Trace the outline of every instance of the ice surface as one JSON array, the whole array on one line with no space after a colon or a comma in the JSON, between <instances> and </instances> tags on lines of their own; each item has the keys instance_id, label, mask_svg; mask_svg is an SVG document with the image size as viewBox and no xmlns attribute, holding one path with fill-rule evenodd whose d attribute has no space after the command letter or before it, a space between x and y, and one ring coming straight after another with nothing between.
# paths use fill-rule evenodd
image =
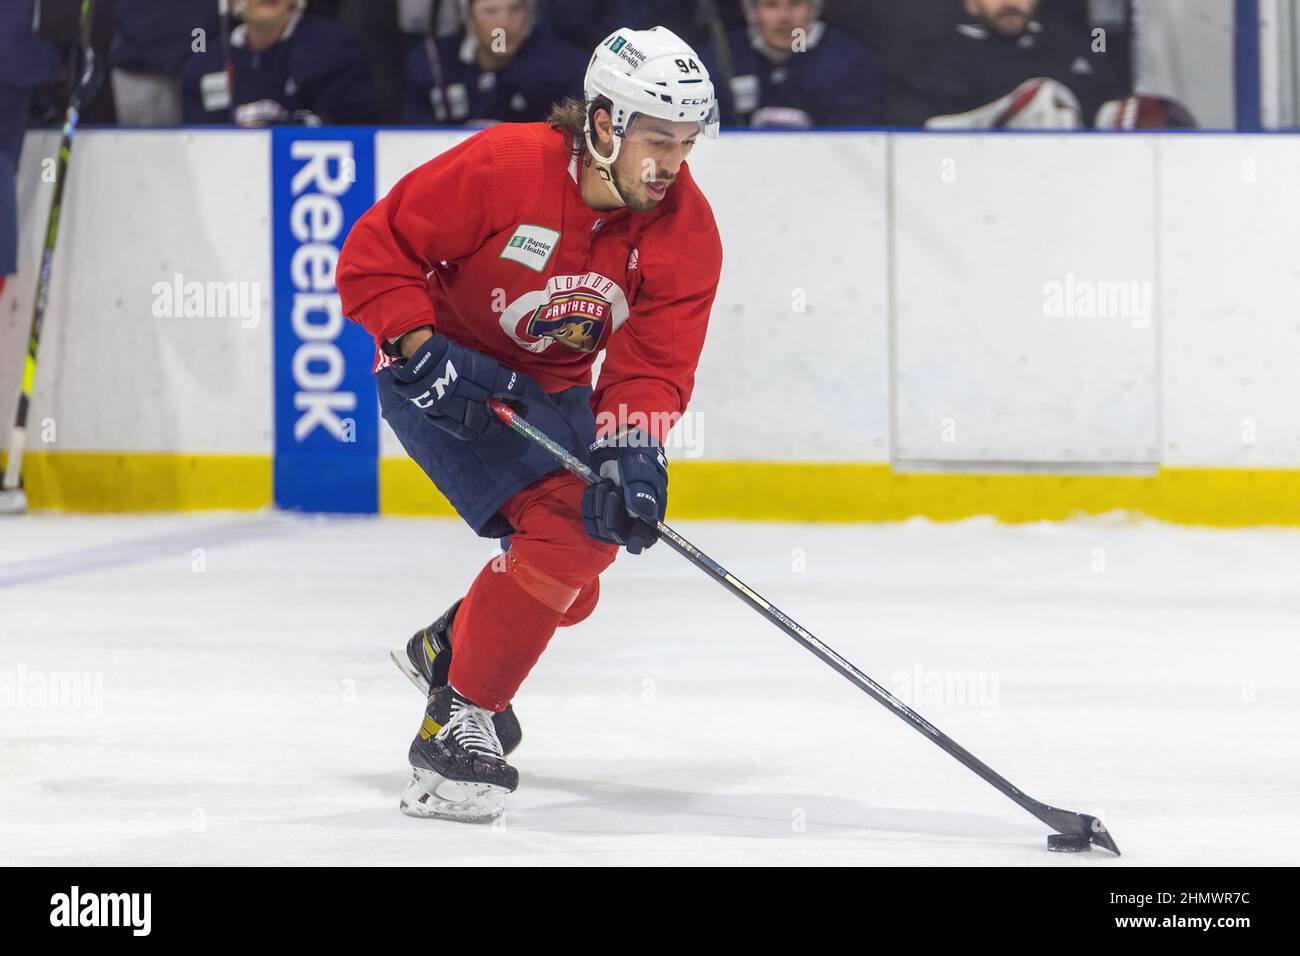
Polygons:
<instances>
[{"instance_id":1,"label":"ice surface","mask_svg":"<svg viewBox=\"0 0 1300 956\"><path fill-rule=\"evenodd\" d=\"M560 632L516 700L526 739L513 759L523 778L500 827L407 819L396 809L423 703L386 652L456 599L492 548L452 520L329 519L270 514L130 517L30 516L0 519L0 864L371 864L986 864L1088 866L1300 863L1300 531L1190 529L1113 519L1013 527L986 523L837 526L682 523L682 532L1031 796L1105 819L1125 854L1049 855L1042 826L662 545L641 558L623 556L604 579L602 604L589 622ZM69 678L57 700L40 700L39 689Z\"/></svg>"}]
</instances>

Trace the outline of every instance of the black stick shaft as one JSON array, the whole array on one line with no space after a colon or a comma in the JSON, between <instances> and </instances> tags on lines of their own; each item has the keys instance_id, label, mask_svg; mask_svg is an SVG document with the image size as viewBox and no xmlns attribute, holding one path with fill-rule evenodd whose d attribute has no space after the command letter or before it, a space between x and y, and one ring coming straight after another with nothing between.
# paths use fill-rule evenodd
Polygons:
<instances>
[{"instance_id":1,"label":"black stick shaft","mask_svg":"<svg viewBox=\"0 0 1300 956\"><path fill-rule=\"evenodd\" d=\"M228 102L227 111L228 117L233 125L235 119L235 86L233 56L233 50L231 40L230 0L217 0L218 20L218 31L220 39Z\"/></svg>"},{"instance_id":2,"label":"black stick shaft","mask_svg":"<svg viewBox=\"0 0 1300 956\"><path fill-rule=\"evenodd\" d=\"M74 77L64 120L56 164L55 181L43 247L20 389L1 490L14 493L21 485L22 461L26 443L26 429L34 383L38 352L49 295L53 260L60 226L64 190L72 146L80 115L82 92L90 83L94 68L94 57L91 45L95 0L82 0L79 27L80 52L84 62L81 75Z\"/></svg>"},{"instance_id":3,"label":"black stick shaft","mask_svg":"<svg viewBox=\"0 0 1300 956\"><path fill-rule=\"evenodd\" d=\"M731 99L737 124L741 126L749 126L749 116L740 112L739 106L735 102L735 94L733 83L735 76L728 35L725 24L714 0L704 0L701 5L701 14L708 26L714 47L714 52L720 75L715 81L715 88L720 85L725 88L727 94Z\"/></svg>"},{"instance_id":4,"label":"black stick shaft","mask_svg":"<svg viewBox=\"0 0 1300 956\"><path fill-rule=\"evenodd\" d=\"M672 548L778 627L786 634L1024 809L1059 832L1083 835L1119 854L1108 833L1096 818L1049 806L1031 798L927 721L918 713L771 603L661 520L657 525L660 537ZM547 450L569 471L590 485L600 480L593 470L502 402L494 399L488 403L505 424Z\"/></svg>"},{"instance_id":5,"label":"black stick shaft","mask_svg":"<svg viewBox=\"0 0 1300 956\"><path fill-rule=\"evenodd\" d=\"M451 126L454 122L439 46L438 23L441 11L441 3L437 0L433 0L429 33L425 38L425 49L439 98L445 114L445 123ZM466 31L470 31L471 25L464 24Z\"/></svg>"}]
</instances>

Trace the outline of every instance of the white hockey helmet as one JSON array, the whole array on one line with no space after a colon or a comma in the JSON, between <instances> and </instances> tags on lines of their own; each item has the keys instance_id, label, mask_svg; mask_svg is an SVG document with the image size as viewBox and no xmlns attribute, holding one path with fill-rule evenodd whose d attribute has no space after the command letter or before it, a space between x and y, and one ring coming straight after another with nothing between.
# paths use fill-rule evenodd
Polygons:
<instances>
[{"instance_id":1,"label":"white hockey helmet","mask_svg":"<svg viewBox=\"0 0 1300 956\"><path fill-rule=\"evenodd\" d=\"M718 102L709 73L692 47L666 27L658 26L648 30L618 29L598 46L589 63L584 82L587 116L584 134L589 155L610 181L609 168L617 160L622 139L637 116L642 114L675 122L698 122L702 134L710 138L717 138L719 126ZM613 150L609 157L602 157L594 148L591 123L592 104L602 97L609 100L614 135Z\"/></svg>"}]
</instances>

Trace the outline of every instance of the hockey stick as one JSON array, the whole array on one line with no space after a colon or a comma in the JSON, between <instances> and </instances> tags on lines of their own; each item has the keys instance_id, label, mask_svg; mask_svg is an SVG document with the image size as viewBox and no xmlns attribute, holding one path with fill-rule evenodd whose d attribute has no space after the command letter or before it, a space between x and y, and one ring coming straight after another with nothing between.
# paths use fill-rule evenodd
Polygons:
<instances>
[{"instance_id":1,"label":"hockey stick","mask_svg":"<svg viewBox=\"0 0 1300 956\"><path fill-rule=\"evenodd\" d=\"M707 21L722 81L734 105L735 96L734 83L734 65L732 60L727 30L714 0L705 0L701 5L701 17ZM737 107L734 112L740 126L749 126L749 114L742 114Z\"/></svg>"},{"instance_id":2,"label":"hockey stick","mask_svg":"<svg viewBox=\"0 0 1300 956\"><path fill-rule=\"evenodd\" d=\"M230 7L230 0L217 0L217 4L219 23L219 33L228 101L228 114L230 121L234 124L235 108L234 100L235 96L234 81L233 50L231 38Z\"/></svg>"},{"instance_id":3,"label":"hockey stick","mask_svg":"<svg viewBox=\"0 0 1300 956\"><path fill-rule=\"evenodd\" d=\"M444 109L446 125L453 125L453 119L448 89L446 85L442 59L438 45L438 20L441 6L439 0L433 0L431 18L430 30L424 41L426 56L430 65L435 85L439 93L439 98ZM469 24L463 24L466 30L470 29Z\"/></svg>"},{"instance_id":4,"label":"hockey stick","mask_svg":"<svg viewBox=\"0 0 1300 956\"><path fill-rule=\"evenodd\" d=\"M0 485L0 513L17 513L26 510L27 500L22 485L22 460L26 443L27 419L33 389L38 351L50 289L51 270L61 217L63 192L69 165L71 147L79 119L83 92L90 88L94 78L95 60L92 45L92 31L94 16L94 0L82 0L79 27L79 43L84 62L80 76L74 81L65 115L56 166L56 176L45 237L16 415L8 449L8 456L3 481Z\"/></svg>"},{"instance_id":5,"label":"hockey stick","mask_svg":"<svg viewBox=\"0 0 1300 956\"><path fill-rule=\"evenodd\" d=\"M674 550L761 614L801 645L1013 801L1058 833L1080 838L1081 849L1092 843L1119 855L1119 850L1109 832L1098 818L1081 813L1052 807L1031 798L936 728L903 702L793 620L661 520L657 525L660 537ZM600 479L589 467L502 402L492 398L488 404L503 423L548 451L565 468L589 485Z\"/></svg>"}]
</instances>

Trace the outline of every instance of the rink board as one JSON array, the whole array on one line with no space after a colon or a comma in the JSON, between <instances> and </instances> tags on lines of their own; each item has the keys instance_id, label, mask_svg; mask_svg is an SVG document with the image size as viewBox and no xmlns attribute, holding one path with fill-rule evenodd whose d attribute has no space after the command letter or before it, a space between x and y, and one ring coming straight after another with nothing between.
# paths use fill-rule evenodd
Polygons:
<instances>
[{"instance_id":1,"label":"rink board","mask_svg":"<svg viewBox=\"0 0 1300 956\"><path fill-rule=\"evenodd\" d=\"M1154 139L1130 139L1117 151L1113 141L1098 136L1033 140L1037 162L1025 164L1023 137L964 139L902 135L894 141L894 222L895 460L936 466L1014 462L1067 466L1153 465L1160 461L1155 279L1156 267Z\"/></svg>"},{"instance_id":2,"label":"rink board","mask_svg":"<svg viewBox=\"0 0 1300 956\"><path fill-rule=\"evenodd\" d=\"M942 136L865 133L732 134L698 149L691 168L710 199L726 243L724 272L689 416L670 442L674 516L830 521L993 515L1016 522L1119 509L1201 524L1300 524L1300 326L1291 306L1300 296L1292 250L1300 246L1300 138L1293 136ZM90 511L259 508L273 505L284 424L274 413L283 360L277 357L277 305L271 136L258 131L86 131L77 141L32 412L27 475L33 506ZM39 174L56 138L41 132L28 137L19 182L41 184L21 196L20 270L0 300L0 395L14 395L50 187ZM447 514L448 508L380 422L374 494L383 513ZM411 168L463 138L459 131L350 131L373 140L376 196ZM1052 313L1049 289L1089 283L1146 283L1152 297L1137 314ZM254 314L187 315L167 289L192 281L239 284Z\"/></svg>"},{"instance_id":3,"label":"rink board","mask_svg":"<svg viewBox=\"0 0 1300 956\"><path fill-rule=\"evenodd\" d=\"M669 465L674 498L669 518L820 522L900 521L919 516L943 522L986 515L1011 523L1057 520L1121 511L1179 523L1221 527L1271 525L1300 526L1300 470L1162 468L1155 476L899 472L887 464L681 461ZM128 453L36 453L26 458L32 508L88 512L158 512L203 510L254 510L273 506L270 457L175 455ZM380 461L381 513L411 516L454 517L456 512L413 462L387 457Z\"/></svg>"}]
</instances>

